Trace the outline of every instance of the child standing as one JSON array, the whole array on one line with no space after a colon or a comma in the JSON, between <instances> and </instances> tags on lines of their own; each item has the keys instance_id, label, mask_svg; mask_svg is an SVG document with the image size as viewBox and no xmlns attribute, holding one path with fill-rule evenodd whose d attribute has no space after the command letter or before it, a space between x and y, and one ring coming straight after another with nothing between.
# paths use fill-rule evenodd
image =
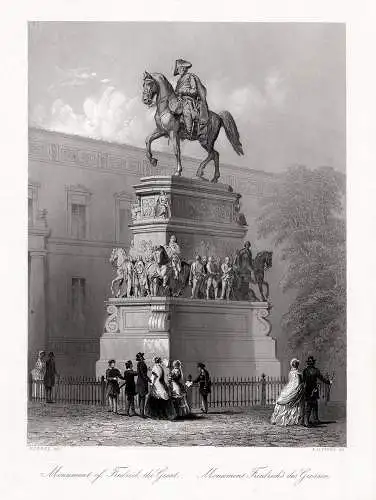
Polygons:
<instances>
[{"instance_id":1,"label":"child standing","mask_svg":"<svg viewBox=\"0 0 376 500\"><path fill-rule=\"evenodd\" d=\"M192 397L193 383L192 376L193 375L189 374L185 383L186 397L189 408L192 410Z\"/></svg>"},{"instance_id":2,"label":"child standing","mask_svg":"<svg viewBox=\"0 0 376 500\"><path fill-rule=\"evenodd\" d=\"M112 359L108 363L109 367L106 371L107 391L107 396L109 404L109 411L116 413L118 413L118 396L120 392L119 384L117 379L123 379L123 378L119 370L115 367L116 361Z\"/></svg>"},{"instance_id":3,"label":"child standing","mask_svg":"<svg viewBox=\"0 0 376 500\"><path fill-rule=\"evenodd\" d=\"M134 398L136 393L136 387L134 378L137 376L137 372L133 370L133 364L131 360L126 362L125 367L126 369L124 373L125 386L126 404L126 413L128 416L132 416L136 415ZM129 414L131 410L132 414Z\"/></svg>"}]
</instances>

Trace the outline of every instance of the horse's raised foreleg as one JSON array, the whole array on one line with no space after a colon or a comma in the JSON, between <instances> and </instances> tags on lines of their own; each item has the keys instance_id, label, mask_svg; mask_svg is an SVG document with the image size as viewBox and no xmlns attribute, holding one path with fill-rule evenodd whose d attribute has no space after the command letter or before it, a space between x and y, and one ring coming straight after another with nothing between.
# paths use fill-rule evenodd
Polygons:
<instances>
[{"instance_id":1,"label":"horse's raised foreleg","mask_svg":"<svg viewBox=\"0 0 376 500\"><path fill-rule=\"evenodd\" d=\"M146 146L146 154L147 158L152 166L155 167L157 164L157 159L152 156L151 147L151 143L155 140L166 135L165 132L158 129L155 129L153 133L147 137L145 142Z\"/></svg>"},{"instance_id":2,"label":"horse's raised foreleg","mask_svg":"<svg viewBox=\"0 0 376 500\"><path fill-rule=\"evenodd\" d=\"M176 159L176 171L173 175L181 176L182 172L181 157L180 143L180 139L178 133L174 131L175 132L171 132L170 136L172 143L173 149Z\"/></svg>"}]
</instances>

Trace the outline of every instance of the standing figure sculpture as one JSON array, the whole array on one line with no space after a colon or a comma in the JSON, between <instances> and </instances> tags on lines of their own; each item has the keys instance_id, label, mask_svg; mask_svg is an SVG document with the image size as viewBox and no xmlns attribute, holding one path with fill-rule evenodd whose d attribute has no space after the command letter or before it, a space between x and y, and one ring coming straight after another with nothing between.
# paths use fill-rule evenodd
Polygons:
<instances>
[{"instance_id":1,"label":"standing figure sculpture","mask_svg":"<svg viewBox=\"0 0 376 500\"><path fill-rule=\"evenodd\" d=\"M192 286L191 298L198 298L198 296L202 282L205 276L204 267L201 260L201 256L197 255L194 262L192 264L190 270L189 284Z\"/></svg>"},{"instance_id":2,"label":"standing figure sculpture","mask_svg":"<svg viewBox=\"0 0 376 500\"><path fill-rule=\"evenodd\" d=\"M211 291L213 288L214 299L218 299L218 288L219 280L218 282L219 275L219 271L217 263L216 263L211 255L208 260L207 267L206 293L206 298L209 300L211 297Z\"/></svg>"},{"instance_id":3,"label":"standing figure sculpture","mask_svg":"<svg viewBox=\"0 0 376 500\"><path fill-rule=\"evenodd\" d=\"M170 218L171 216L171 209L169 196L164 192L162 191L158 197L157 200L155 207L155 214L154 212L155 217L160 218Z\"/></svg>"},{"instance_id":4,"label":"standing figure sculpture","mask_svg":"<svg viewBox=\"0 0 376 500\"><path fill-rule=\"evenodd\" d=\"M222 286L221 299L229 300L232 294L233 290L234 276L234 272L233 267L228 256L227 255L224 262L221 267L222 275Z\"/></svg>"},{"instance_id":5,"label":"standing figure sculpture","mask_svg":"<svg viewBox=\"0 0 376 500\"><path fill-rule=\"evenodd\" d=\"M206 90L199 78L188 71L192 64L179 58L175 65L175 74L181 74L175 91L166 77L162 74L145 72L143 82L143 101L145 105L152 106L155 98L156 109L155 118L156 128L146 140L146 149L147 157L152 166L156 166L158 160L152 156L151 145L154 140L164 137L171 141L176 159L176 170L175 175L182 175L182 170L180 144L181 140L199 141L200 145L208 152L207 156L200 164L196 173L198 177L204 178L204 169L210 161L214 162L215 169L212 182L217 182L220 176L219 163L219 154L213 147L223 126L227 137L236 153L240 156L244 154L236 124L234 119L228 111L224 111L218 114L208 110L206 100Z\"/></svg>"},{"instance_id":6,"label":"standing figure sculpture","mask_svg":"<svg viewBox=\"0 0 376 500\"><path fill-rule=\"evenodd\" d=\"M124 278L122 290L121 295L121 297L129 297L132 295L134 279L134 267L131 258L128 256L126 256L124 264Z\"/></svg>"},{"instance_id":7,"label":"standing figure sculpture","mask_svg":"<svg viewBox=\"0 0 376 500\"><path fill-rule=\"evenodd\" d=\"M111 282L111 291L112 295L116 297L120 297L122 290L122 286L126 278L126 272L125 268L127 257L125 250L122 248L113 248L112 252L109 260L116 272L115 278ZM117 289L115 289L115 284L117 285Z\"/></svg>"}]
</instances>

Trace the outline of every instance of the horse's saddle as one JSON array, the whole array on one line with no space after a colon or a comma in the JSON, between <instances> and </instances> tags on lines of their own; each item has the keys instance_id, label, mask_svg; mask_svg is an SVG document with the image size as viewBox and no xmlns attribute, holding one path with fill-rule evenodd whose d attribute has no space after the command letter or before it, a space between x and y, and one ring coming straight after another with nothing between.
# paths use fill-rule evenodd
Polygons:
<instances>
[{"instance_id":1,"label":"horse's saddle","mask_svg":"<svg viewBox=\"0 0 376 500\"><path fill-rule=\"evenodd\" d=\"M169 98L168 103L169 108L171 112L172 113L176 115L181 115L183 112L183 105L182 101L178 99L175 95L171 95Z\"/></svg>"}]
</instances>

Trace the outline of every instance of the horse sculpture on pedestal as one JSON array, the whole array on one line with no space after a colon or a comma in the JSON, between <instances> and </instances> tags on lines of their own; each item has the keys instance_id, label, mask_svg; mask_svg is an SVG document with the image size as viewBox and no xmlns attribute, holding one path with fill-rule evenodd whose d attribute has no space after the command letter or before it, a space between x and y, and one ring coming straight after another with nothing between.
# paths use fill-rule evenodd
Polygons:
<instances>
[{"instance_id":1,"label":"horse sculpture on pedestal","mask_svg":"<svg viewBox=\"0 0 376 500\"><path fill-rule=\"evenodd\" d=\"M189 266L186 262L181 262L181 269L178 275L175 275L172 261L168 255L165 248L161 245L153 248L152 259L146 266L146 272L148 277L151 295L154 296L180 296L188 283L189 273Z\"/></svg>"},{"instance_id":2,"label":"horse sculpture on pedestal","mask_svg":"<svg viewBox=\"0 0 376 500\"><path fill-rule=\"evenodd\" d=\"M260 292L261 300L265 302L269 299L269 284L265 280L265 271L272 267L272 251L264 251L257 253L253 263L253 268L254 280L251 280L251 283L257 284ZM264 294L263 286L266 288L266 293Z\"/></svg>"},{"instance_id":3,"label":"horse sculpture on pedestal","mask_svg":"<svg viewBox=\"0 0 376 500\"><path fill-rule=\"evenodd\" d=\"M182 117L182 112L179 100L171 84L163 74L145 72L143 83L143 100L144 104L151 106L156 96L156 110L155 117L156 129L146 140L147 157L153 167L157 165L157 159L153 157L151 150L151 143L155 140L165 136L171 140L176 160L176 175L180 176L182 172L180 141L186 139L194 141L198 140L203 148L207 151L208 155L200 164L196 173L198 177L204 178L204 170L207 164L213 159L215 170L212 182L217 182L220 176L219 163L219 154L214 148L221 127L223 127L227 137L236 153L240 156L244 154L237 127L234 119L228 111L224 111L217 114L210 110L207 124L203 129L199 129L188 135Z\"/></svg>"}]
</instances>

